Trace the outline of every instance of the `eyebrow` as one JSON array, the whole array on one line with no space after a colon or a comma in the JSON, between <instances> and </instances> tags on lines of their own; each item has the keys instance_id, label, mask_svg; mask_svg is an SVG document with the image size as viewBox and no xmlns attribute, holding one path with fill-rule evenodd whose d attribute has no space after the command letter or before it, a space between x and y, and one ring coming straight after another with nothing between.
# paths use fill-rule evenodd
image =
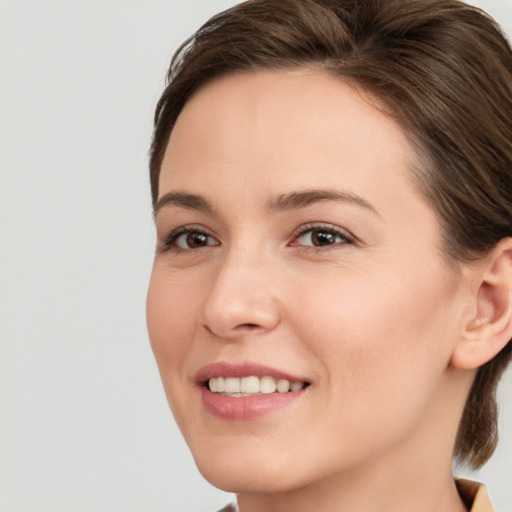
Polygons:
<instances>
[{"instance_id":1,"label":"eyebrow","mask_svg":"<svg viewBox=\"0 0 512 512\"><path fill-rule=\"evenodd\" d=\"M267 210L273 212L279 212L304 208L316 203L324 201L333 201L351 204L362 207L378 215L380 215L373 205L361 197L351 192L329 189L312 189L307 190L282 194L269 200L266 205ZM173 205L188 209L197 210L209 213L214 213L214 207L204 196L177 191L172 191L162 196L157 202L153 210L154 218L160 210L166 206Z\"/></svg>"},{"instance_id":2,"label":"eyebrow","mask_svg":"<svg viewBox=\"0 0 512 512\"><path fill-rule=\"evenodd\" d=\"M214 211L214 209L210 202L204 197L199 195L186 193L178 191L174 191L161 196L153 209L153 217L156 217L157 213L163 208L170 205L174 205L189 209L202 211L210 213Z\"/></svg>"},{"instance_id":3,"label":"eyebrow","mask_svg":"<svg viewBox=\"0 0 512 512\"><path fill-rule=\"evenodd\" d=\"M276 197L270 200L266 208L271 211L281 211L304 208L313 204L323 201L333 201L351 204L365 208L378 215L380 215L373 205L361 197L351 192L329 189L314 189L284 194Z\"/></svg>"}]
</instances>

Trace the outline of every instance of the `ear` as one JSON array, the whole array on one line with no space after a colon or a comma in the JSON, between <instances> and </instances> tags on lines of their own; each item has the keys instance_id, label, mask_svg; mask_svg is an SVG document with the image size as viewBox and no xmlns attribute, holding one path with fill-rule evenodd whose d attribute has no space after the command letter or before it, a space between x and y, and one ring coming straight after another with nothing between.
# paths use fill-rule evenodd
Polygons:
<instances>
[{"instance_id":1,"label":"ear","mask_svg":"<svg viewBox=\"0 0 512 512\"><path fill-rule=\"evenodd\" d=\"M453 366L463 369L476 369L489 361L499 353L512 338L512 238L506 238L501 241L490 253L471 269L472 276L476 281L475 292L473 297L474 305L471 316L464 324L462 335L454 348L451 361Z\"/></svg>"}]
</instances>

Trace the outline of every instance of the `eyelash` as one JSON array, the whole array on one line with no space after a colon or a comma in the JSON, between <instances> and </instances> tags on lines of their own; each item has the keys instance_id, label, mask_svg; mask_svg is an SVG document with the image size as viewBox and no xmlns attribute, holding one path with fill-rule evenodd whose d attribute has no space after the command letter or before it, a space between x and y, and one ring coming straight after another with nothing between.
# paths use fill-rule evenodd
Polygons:
<instances>
[{"instance_id":1,"label":"eyelash","mask_svg":"<svg viewBox=\"0 0 512 512\"><path fill-rule=\"evenodd\" d=\"M354 237L350 235L345 231L332 225L318 224L307 224L299 227L293 234L293 239L289 246L294 247L301 247L305 250L312 250L316 252L320 252L330 250L345 244L353 245L357 242ZM162 244L162 250L165 251L171 250L177 253L184 251L197 251L206 248L220 245L220 243L210 234L200 226L194 225L186 225L178 228L167 235ZM324 245L300 245L297 241L302 237L309 233L313 234L315 231L325 233L341 239L341 241ZM204 246L184 248L177 246L177 242L180 237L184 235L191 235L191 234L203 236L211 240L215 240L215 243L208 243Z\"/></svg>"},{"instance_id":2,"label":"eyelash","mask_svg":"<svg viewBox=\"0 0 512 512\"><path fill-rule=\"evenodd\" d=\"M293 240L290 246L297 246L301 247L305 250L312 250L316 252L328 251L336 248L342 245L354 245L356 242L355 238L348 233L346 231L332 225L320 224L307 224L299 227L295 232L293 236ZM341 239L342 241L324 245L299 245L297 242L300 238L309 233L313 234L315 231L332 235Z\"/></svg>"},{"instance_id":3,"label":"eyelash","mask_svg":"<svg viewBox=\"0 0 512 512\"><path fill-rule=\"evenodd\" d=\"M200 226L192 225L186 225L178 228L167 235L164 240L162 246L162 250L165 251L171 250L177 253L190 250L196 251L208 247L219 245L219 241L213 244L209 244L195 248L183 248L178 246L177 242L180 237L184 235L188 235L192 234L205 236L209 239L215 240L215 238Z\"/></svg>"}]
</instances>

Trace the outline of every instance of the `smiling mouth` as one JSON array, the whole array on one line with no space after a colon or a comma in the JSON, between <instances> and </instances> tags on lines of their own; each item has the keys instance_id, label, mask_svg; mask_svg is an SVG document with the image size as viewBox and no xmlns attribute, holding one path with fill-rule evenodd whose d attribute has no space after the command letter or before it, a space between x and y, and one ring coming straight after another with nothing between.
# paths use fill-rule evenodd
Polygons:
<instances>
[{"instance_id":1,"label":"smiling mouth","mask_svg":"<svg viewBox=\"0 0 512 512\"><path fill-rule=\"evenodd\" d=\"M221 377L209 378L205 383L206 388L211 392L230 397L245 397L259 395L266 395L275 393L280 394L293 392L297 392L309 386L308 382L292 381L285 379L279 379L269 376L249 376L240 378L234 377Z\"/></svg>"}]
</instances>

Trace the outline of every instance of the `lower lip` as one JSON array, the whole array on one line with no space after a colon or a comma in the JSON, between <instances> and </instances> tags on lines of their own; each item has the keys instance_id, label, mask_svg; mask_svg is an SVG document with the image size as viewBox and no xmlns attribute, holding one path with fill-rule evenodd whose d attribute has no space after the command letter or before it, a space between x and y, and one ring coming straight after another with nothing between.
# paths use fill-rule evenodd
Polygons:
<instances>
[{"instance_id":1,"label":"lower lip","mask_svg":"<svg viewBox=\"0 0 512 512\"><path fill-rule=\"evenodd\" d=\"M234 420L248 420L266 415L274 411L287 406L299 398L304 393L305 389L299 391L283 393L260 394L244 397L235 397L225 396L218 393L213 393L203 386L202 391L202 401L206 410L215 416L223 419Z\"/></svg>"}]
</instances>

